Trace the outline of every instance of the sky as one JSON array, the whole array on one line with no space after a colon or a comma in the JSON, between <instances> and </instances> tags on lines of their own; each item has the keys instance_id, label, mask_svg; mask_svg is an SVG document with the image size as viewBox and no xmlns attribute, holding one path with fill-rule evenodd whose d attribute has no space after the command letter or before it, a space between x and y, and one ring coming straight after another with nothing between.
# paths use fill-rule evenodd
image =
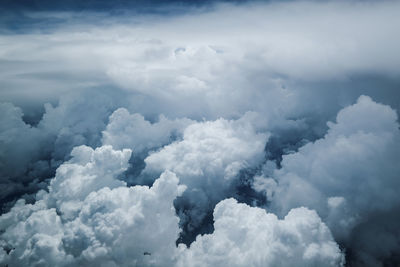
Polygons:
<instances>
[{"instance_id":1,"label":"sky","mask_svg":"<svg viewBox=\"0 0 400 267\"><path fill-rule=\"evenodd\" d=\"M3 1L0 12L0 263L7 266L384 266L398 266L400 262L400 233L398 229L400 202L397 189L400 185L400 130L399 125L400 91L400 1L393 1L133 1L18 1Z\"/></svg>"}]
</instances>

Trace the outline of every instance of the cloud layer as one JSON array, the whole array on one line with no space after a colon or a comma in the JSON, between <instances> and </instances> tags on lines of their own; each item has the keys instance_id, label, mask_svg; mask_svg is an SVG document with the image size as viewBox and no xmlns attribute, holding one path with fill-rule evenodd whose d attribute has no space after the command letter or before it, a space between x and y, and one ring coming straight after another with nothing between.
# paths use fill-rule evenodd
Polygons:
<instances>
[{"instance_id":1,"label":"cloud layer","mask_svg":"<svg viewBox=\"0 0 400 267\"><path fill-rule=\"evenodd\" d=\"M250 2L233 4L219 3L198 6L166 4L162 13L118 12L33 11L21 8L21 16L41 24L24 29L0 23L0 263L10 266L192 266L397 266L400 261L400 233L398 229L400 202L396 190L399 186L400 133L398 119L400 104L399 11L400 1L272 1L268 3Z\"/></svg>"}]
</instances>

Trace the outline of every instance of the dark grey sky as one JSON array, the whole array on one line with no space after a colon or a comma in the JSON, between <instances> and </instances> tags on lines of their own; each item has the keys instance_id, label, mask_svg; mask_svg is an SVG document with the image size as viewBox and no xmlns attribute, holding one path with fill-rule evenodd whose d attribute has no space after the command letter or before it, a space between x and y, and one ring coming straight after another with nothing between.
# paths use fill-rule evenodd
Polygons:
<instances>
[{"instance_id":1,"label":"dark grey sky","mask_svg":"<svg viewBox=\"0 0 400 267\"><path fill-rule=\"evenodd\" d=\"M177 0L153 0L149 1L143 0L119 0L115 1L101 0L90 0L86 1L72 0L59 1L45 0L2 0L0 7L0 33L23 33L29 31L38 29L44 31L48 31L66 21L62 18L43 18L33 17L29 15L33 13L52 12L71 12L77 14L91 12L100 12L108 15L117 17L123 14L147 14L168 15L181 14L196 9L206 10L212 8L215 3L230 3L239 4L249 2L258 2L260 1L238 0L229 1L225 0L193 0L189 1Z\"/></svg>"},{"instance_id":2,"label":"dark grey sky","mask_svg":"<svg viewBox=\"0 0 400 267\"><path fill-rule=\"evenodd\" d=\"M159 8L180 8L199 7L208 6L213 4L222 2L227 3L238 3L251 2L248 0L230 0L232 1L224 0L193 0L189 1L179 0L153 0L149 1L143 0L119 0L115 1L99 0L90 0L86 1L72 0L59 1L45 0L3 0L1 9L6 10L18 11L22 10L33 11L108 11L113 11L121 9L127 9L142 12L159 12Z\"/></svg>"}]
</instances>

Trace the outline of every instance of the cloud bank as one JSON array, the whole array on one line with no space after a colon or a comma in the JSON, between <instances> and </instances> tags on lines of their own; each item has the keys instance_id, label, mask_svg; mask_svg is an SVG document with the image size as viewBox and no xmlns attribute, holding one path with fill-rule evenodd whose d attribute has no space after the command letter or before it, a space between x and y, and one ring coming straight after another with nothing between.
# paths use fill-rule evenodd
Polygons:
<instances>
[{"instance_id":1,"label":"cloud bank","mask_svg":"<svg viewBox=\"0 0 400 267\"><path fill-rule=\"evenodd\" d=\"M153 13L96 9L77 12L73 9L39 11L21 8L22 17L39 22L25 29L22 20L16 29L0 19L0 205L0 264L11 266L385 266L397 266L400 261L400 234L398 228L400 200L395 191L399 186L400 135L398 122L400 74L398 1L339 2L327 1L275 1L264 3L250 2L231 4L219 2L196 6L182 5L183 12L175 12L177 3L161 4L166 12Z\"/></svg>"},{"instance_id":2,"label":"cloud bank","mask_svg":"<svg viewBox=\"0 0 400 267\"><path fill-rule=\"evenodd\" d=\"M279 261L285 266L291 262L303 262L305 266L325 264L329 266L338 266L343 262L343 257L338 246L333 240L329 230L321 221L316 213L305 208L292 209L282 222L274 214L267 214L263 209L250 207L245 204L239 204L233 199L221 201L214 210L215 230L212 235L200 237L187 249L184 244L178 248L174 245L179 233L178 221L172 201L185 190L186 186L178 184L179 180L174 173L166 171L156 180L151 188L144 186L126 187L125 183L114 178L126 168L131 150L114 151L111 146L103 146L94 150L86 146L79 146L72 150L72 159L60 166L50 184L48 193L44 191L38 192L36 204L27 204L21 199L9 212L0 216L0 224L2 231L2 263L12 265L40 265L73 266L77 265L132 266L197 266L203 264L204 257L209 258L205 265L214 266L224 265L234 262L239 266L248 263L255 265L273 265ZM252 256L259 253L260 246L270 246L262 255ZM247 256L236 254L237 260L230 255L237 250ZM285 263L280 261L282 255L290 255ZM258 235L259 231L263 232L262 236Z\"/></svg>"}]
</instances>

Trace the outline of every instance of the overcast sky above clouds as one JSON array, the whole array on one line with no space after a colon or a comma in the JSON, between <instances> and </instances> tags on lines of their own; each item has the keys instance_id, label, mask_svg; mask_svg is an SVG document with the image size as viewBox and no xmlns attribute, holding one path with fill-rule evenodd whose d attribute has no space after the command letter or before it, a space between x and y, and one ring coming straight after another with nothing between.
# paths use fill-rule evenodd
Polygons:
<instances>
[{"instance_id":1,"label":"overcast sky above clouds","mask_svg":"<svg viewBox=\"0 0 400 267\"><path fill-rule=\"evenodd\" d=\"M400 262L400 233L398 229L400 198L396 193L399 183L400 132L398 119L400 104L400 1L193 1L70 1L5 1L0 12L0 264L12 266L293 266L397 266Z\"/></svg>"}]
</instances>

